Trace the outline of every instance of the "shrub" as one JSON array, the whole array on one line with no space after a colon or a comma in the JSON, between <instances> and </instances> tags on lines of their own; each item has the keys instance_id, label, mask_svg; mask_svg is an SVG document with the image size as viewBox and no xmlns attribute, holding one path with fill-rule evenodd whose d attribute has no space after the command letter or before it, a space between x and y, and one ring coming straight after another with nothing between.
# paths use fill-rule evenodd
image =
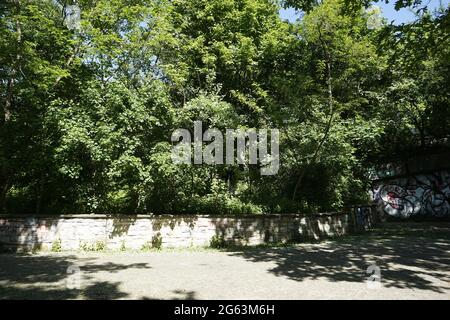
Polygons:
<instances>
[{"instance_id":1,"label":"shrub","mask_svg":"<svg viewBox=\"0 0 450 320\"><path fill-rule=\"evenodd\" d=\"M52 252L61 252L62 250L61 240L59 239L57 239L53 241L51 249Z\"/></svg>"},{"instance_id":2,"label":"shrub","mask_svg":"<svg viewBox=\"0 0 450 320\"><path fill-rule=\"evenodd\" d=\"M120 250L121 251L126 251L126 247L124 239L121 243Z\"/></svg>"},{"instance_id":3,"label":"shrub","mask_svg":"<svg viewBox=\"0 0 450 320\"><path fill-rule=\"evenodd\" d=\"M105 251L106 249L106 245L105 241L101 241L99 240L92 244L90 244L85 242L81 242L80 245L80 249L81 251L90 252L95 251L93 252Z\"/></svg>"},{"instance_id":4,"label":"shrub","mask_svg":"<svg viewBox=\"0 0 450 320\"><path fill-rule=\"evenodd\" d=\"M210 243L210 247L218 249L226 247L226 242L223 236L215 235L211 238Z\"/></svg>"},{"instance_id":5,"label":"shrub","mask_svg":"<svg viewBox=\"0 0 450 320\"><path fill-rule=\"evenodd\" d=\"M159 232L154 236L152 238L152 242L151 240L152 248L161 249L162 245L162 237L160 233Z\"/></svg>"}]
</instances>

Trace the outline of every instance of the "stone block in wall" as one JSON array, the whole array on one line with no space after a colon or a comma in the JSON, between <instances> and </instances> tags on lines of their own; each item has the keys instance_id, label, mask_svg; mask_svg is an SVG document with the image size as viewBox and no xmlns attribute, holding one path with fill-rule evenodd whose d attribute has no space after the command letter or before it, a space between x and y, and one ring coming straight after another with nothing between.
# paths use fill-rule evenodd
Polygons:
<instances>
[{"instance_id":1,"label":"stone block in wall","mask_svg":"<svg viewBox=\"0 0 450 320\"><path fill-rule=\"evenodd\" d=\"M260 215L240 217L210 217L206 216L180 217L119 217L97 216L49 218L38 219L0 218L0 243L21 247L46 247L50 248L55 240L60 240L62 250L79 250L82 244L91 245L101 242L109 249L140 249L145 245L151 244L155 237L165 247L209 246L211 239L216 236L223 238L226 242L238 245L256 245L271 242L301 241L345 234L349 232L349 214L343 214L317 216L285 215L276 215L268 216Z\"/></svg>"}]
</instances>

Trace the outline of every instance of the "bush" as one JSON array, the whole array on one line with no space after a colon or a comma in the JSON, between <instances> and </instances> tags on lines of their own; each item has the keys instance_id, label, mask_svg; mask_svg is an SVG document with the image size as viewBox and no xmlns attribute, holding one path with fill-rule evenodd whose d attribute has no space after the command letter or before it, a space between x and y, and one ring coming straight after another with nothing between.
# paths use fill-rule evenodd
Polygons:
<instances>
[{"instance_id":1,"label":"bush","mask_svg":"<svg viewBox=\"0 0 450 320\"><path fill-rule=\"evenodd\" d=\"M52 252L61 252L62 250L61 240L59 239L55 239L57 240L53 241L51 249Z\"/></svg>"},{"instance_id":2,"label":"bush","mask_svg":"<svg viewBox=\"0 0 450 320\"><path fill-rule=\"evenodd\" d=\"M226 243L225 238L224 240L223 236L215 235L211 238L210 243L210 247L216 249L225 248L227 244Z\"/></svg>"},{"instance_id":3,"label":"bush","mask_svg":"<svg viewBox=\"0 0 450 320\"><path fill-rule=\"evenodd\" d=\"M101 241L99 240L92 244L89 244L85 242L80 243L80 250L87 252L94 252L105 251L106 249L106 243L103 241Z\"/></svg>"},{"instance_id":4,"label":"bush","mask_svg":"<svg viewBox=\"0 0 450 320\"><path fill-rule=\"evenodd\" d=\"M152 246L152 248L159 249L157 250L161 249L162 245L162 238L160 233L159 232L154 236L152 238L152 242L151 240Z\"/></svg>"}]
</instances>

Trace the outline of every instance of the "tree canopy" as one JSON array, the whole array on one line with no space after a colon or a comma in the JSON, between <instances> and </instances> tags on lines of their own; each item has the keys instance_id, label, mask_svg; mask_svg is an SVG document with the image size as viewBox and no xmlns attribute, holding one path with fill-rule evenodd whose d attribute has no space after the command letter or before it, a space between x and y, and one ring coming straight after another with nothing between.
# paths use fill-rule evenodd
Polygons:
<instances>
[{"instance_id":1,"label":"tree canopy","mask_svg":"<svg viewBox=\"0 0 450 320\"><path fill-rule=\"evenodd\" d=\"M418 0L397 0L396 8L413 6L417 13L416 21L398 26L390 25L364 0L171 0L7 0L0 3L0 96L3 114L0 118L0 211L16 213L249 213L329 211L368 201L371 171L388 163L403 161L418 153L448 151L450 134L450 26L449 7L431 11ZM274 176L260 176L258 167L249 165L183 165L172 163L170 134L177 128L191 129L196 120L201 120L206 128L278 128L280 132L280 171ZM283 21L278 13L282 6L304 10L303 18L294 23ZM80 10L80 20L73 24L69 11L75 4Z\"/></svg>"}]
</instances>

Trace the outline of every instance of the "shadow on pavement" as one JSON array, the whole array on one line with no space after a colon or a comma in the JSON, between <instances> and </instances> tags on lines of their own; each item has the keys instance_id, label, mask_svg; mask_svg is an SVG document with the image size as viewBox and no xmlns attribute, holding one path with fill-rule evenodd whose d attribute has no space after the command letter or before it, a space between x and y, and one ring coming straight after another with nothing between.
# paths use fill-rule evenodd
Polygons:
<instances>
[{"instance_id":1,"label":"shadow on pavement","mask_svg":"<svg viewBox=\"0 0 450 320\"><path fill-rule=\"evenodd\" d=\"M0 299L112 299L127 298L128 294L119 290L120 282L104 282L88 281L90 284L79 289L67 289L68 269L69 266L78 265L82 265L83 284L92 278L93 274L100 271L112 273L127 269L140 268L151 268L145 263L117 264L109 262L100 264L92 262L91 258L82 258L71 255L46 255L12 254L2 254L0 257Z\"/></svg>"},{"instance_id":2,"label":"shadow on pavement","mask_svg":"<svg viewBox=\"0 0 450 320\"><path fill-rule=\"evenodd\" d=\"M229 255L242 257L249 261L256 262L272 262L276 266L268 271L277 276L282 276L297 281L312 280L321 278L334 282L365 282L370 274L366 273L368 266L374 263L381 269L382 282L385 287L408 288L427 290L442 293L450 289L450 225L436 227L418 224L412 225L393 224L372 233L358 236L354 236L318 244L304 245L285 248L249 248L231 251Z\"/></svg>"},{"instance_id":3,"label":"shadow on pavement","mask_svg":"<svg viewBox=\"0 0 450 320\"><path fill-rule=\"evenodd\" d=\"M271 262L267 272L273 275L301 282L307 280L321 279L333 282L365 282L369 276L366 272L368 266L374 263L380 267L383 286L388 287L426 290L442 293L448 292L450 281L450 225L440 225L436 227L425 225L404 226L394 224L378 229L373 233L348 237L316 244L303 244L290 247L248 248L235 249L227 251L226 255L244 258L250 263ZM127 263L99 262L95 257L69 254L0 254L0 299L128 299L132 294L121 289L122 282L96 280L96 272L109 274L131 269L151 269L147 263ZM84 283L88 284L79 290L67 288L68 266L81 265ZM196 299L196 292L182 289L172 291L172 299ZM142 299L154 299L159 297L142 297Z\"/></svg>"}]
</instances>

